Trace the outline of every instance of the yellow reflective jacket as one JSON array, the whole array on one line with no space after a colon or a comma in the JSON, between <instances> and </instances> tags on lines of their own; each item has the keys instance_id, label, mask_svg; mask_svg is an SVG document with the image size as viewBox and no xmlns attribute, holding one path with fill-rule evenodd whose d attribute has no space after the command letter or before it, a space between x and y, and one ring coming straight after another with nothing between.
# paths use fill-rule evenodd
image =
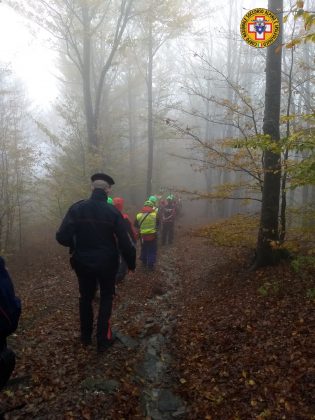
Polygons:
<instances>
[{"instance_id":1,"label":"yellow reflective jacket","mask_svg":"<svg viewBox=\"0 0 315 420\"><path fill-rule=\"evenodd\" d=\"M157 230L157 211L154 210L150 212L141 212L136 215L136 224L135 226L140 229L140 235L156 234Z\"/></svg>"}]
</instances>

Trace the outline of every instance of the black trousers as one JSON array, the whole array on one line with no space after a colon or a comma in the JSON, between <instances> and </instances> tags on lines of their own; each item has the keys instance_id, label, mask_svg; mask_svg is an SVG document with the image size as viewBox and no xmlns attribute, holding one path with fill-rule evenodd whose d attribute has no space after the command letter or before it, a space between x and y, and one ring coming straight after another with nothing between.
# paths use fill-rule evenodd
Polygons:
<instances>
[{"instance_id":1,"label":"black trousers","mask_svg":"<svg viewBox=\"0 0 315 420\"><path fill-rule=\"evenodd\" d=\"M81 330L81 339L86 342L90 340L92 335L93 329L94 314L93 313L93 301L97 289L97 285L99 284L100 294L100 298L97 322L97 345L105 345L112 338L112 334L110 324L110 319L112 311L112 304L115 291L115 279L118 267L116 266L109 268L91 269L74 262L73 267L76 273L78 279L80 296L79 301L80 326Z\"/></svg>"}]
</instances>

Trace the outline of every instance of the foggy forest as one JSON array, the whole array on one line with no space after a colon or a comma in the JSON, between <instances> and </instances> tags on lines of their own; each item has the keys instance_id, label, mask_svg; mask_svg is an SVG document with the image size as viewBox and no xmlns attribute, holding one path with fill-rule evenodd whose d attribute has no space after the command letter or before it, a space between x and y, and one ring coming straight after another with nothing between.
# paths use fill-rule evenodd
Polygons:
<instances>
[{"instance_id":1,"label":"foggy forest","mask_svg":"<svg viewBox=\"0 0 315 420\"><path fill-rule=\"evenodd\" d=\"M1 0L0 5L0 100L0 251L6 265L1 268L0 315L8 320L6 282L10 277L22 309L16 327L6 334L0 321L0 419L127 419L166 420L174 418L192 420L315 419L314 309L315 299L315 105L315 0L273 0ZM95 218L99 216L91 202L97 190L105 196L100 208L115 222L110 229L105 218L95 232L109 239L114 254L104 251L104 272L91 269L88 284L96 284L89 303L92 333L83 341L83 302L87 292L82 285L83 265L68 264L80 247L79 233L74 233L69 243L61 236L82 222L84 204ZM280 32L269 46L250 45L245 39L241 24L254 8L254 23L243 26L253 39L263 40L275 27ZM100 344L101 313L106 304L110 305L107 330L114 333L105 349ZM113 290L108 304L104 286L113 271ZM267 15L265 9L273 12L276 20L269 24ZM12 33L22 47L14 52ZM123 263L125 271L122 279L116 280ZM117 206L117 196L125 201L123 209ZM122 234L118 224L129 224ZM147 222L154 216L154 227ZM85 244L85 259L90 245ZM40 81L45 70L48 78ZM257 22L266 26L257 30Z\"/></svg>"}]
</instances>

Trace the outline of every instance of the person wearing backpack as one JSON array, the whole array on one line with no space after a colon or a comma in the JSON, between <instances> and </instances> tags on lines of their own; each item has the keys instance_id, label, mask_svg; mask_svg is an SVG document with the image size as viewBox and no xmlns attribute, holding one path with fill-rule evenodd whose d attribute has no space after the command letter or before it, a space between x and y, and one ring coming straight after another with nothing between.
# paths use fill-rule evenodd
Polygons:
<instances>
[{"instance_id":1,"label":"person wearing backpack","mask_svg":"<svg viewBox=\"0 0 315 420\"><path fill-rule=\"evenodd\" d=\"M146 201L141 211L136 215L136 219L134 225L137 230L138 230L141 243L141 254L140 258L144 266L150 270L154 270L155 265L156 261L157 251L157 235L159 224L159 219L158 214L156 209L154 209L154 204L150 201Z\"/></svg>"},{"instance_id":2,"label":"person wearing backpack","mask_svg":"<svg viewBox=\"0 0 315 420\"><path fill-rule=\"evenodd\" d=\"M10 276L6 268L4 259L0 255L0 389L2 389L7 383L15 367L15 354L13 350L7 346L7 337L11 335L17 329L21 311L21 302L19 298L15 296L14 287Z\"/></svg>"}]
</instances>

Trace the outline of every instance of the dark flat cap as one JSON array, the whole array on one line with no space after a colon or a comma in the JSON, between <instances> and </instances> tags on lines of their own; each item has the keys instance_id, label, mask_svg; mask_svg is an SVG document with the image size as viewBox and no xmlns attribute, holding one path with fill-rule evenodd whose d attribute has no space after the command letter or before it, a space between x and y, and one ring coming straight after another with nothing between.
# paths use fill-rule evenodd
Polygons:
<instances>
[{"instance_id":1,"label":"dark flat cap","mask_svg":"<svg viewBox=\"0 0 315 420\"><path fill-rule=\"evenodd\" d=\"M91 176L91 181L93 182L97 180L101 180L105 181L110 185L114 185L115 183L113 179L113 178L106 174L102 173L96 173Z\"/></svg>"}]
</instances>

